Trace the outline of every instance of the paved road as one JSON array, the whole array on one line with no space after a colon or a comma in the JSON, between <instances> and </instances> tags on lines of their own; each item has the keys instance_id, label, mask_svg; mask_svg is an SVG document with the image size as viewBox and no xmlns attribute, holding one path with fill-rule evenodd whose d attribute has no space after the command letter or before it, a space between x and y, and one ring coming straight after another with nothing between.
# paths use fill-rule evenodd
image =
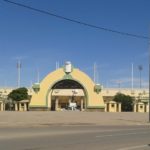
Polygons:
<instances>
[{"instance_id":1,"label":"paved road","mask_svg":"<svg viewBox=\"0 0 150 150\"><path fill-rule=\"evenodd\" d=\"M58 126L54 125L47 125L40 127L0 127L0 150L150 150L150 126L146 125L147 126L140 125L142 126L98 126L92 125L88 126L84 125L60 125Z\"/></svg>"}]
</instances>

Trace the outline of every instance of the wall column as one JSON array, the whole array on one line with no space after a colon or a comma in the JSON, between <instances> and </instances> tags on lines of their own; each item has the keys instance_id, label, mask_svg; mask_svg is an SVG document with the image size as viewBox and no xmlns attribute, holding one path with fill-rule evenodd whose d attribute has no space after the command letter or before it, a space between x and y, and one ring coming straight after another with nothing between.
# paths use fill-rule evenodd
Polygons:
<instances>
[{"instance_id":1,"label":"wall column","mask_svg":"<svg viewBox=\"0 0 150 150\"><path fill-rule=\"evenodd\" d=\"M3 109L5 112L5 103L3 103Z\"/></svg>"},{"instance_id":2,"label":"wall column","mask_svg":"<svg viewBox=\"0 0 150 150\"><path fill-rule=\"evenodd\" d=\"M115 103L114 106L114 112L117 112L117 103Z\"/></svg>"},{"instance_id":3,"label":"wall column","mask_svg":"<svg viewBox=\"0 0 150 150\"><path fill-rule=\"evenodd\" d=\"M58 109L58 101L59 101L58 97L56 97L55 104L55 111L59 110Z\"/></svg>"},{"instance_id":4,"label":"wall column","mask_svg":"<svg viewBox=\"0 0 150 150\"><path fill-rule=\"evenodd\" d=\"M83 111L83 98L81 98L81 107L80 105L81 109L79 110Z\"/></svg>"},{"instance_id":5,"label":"wall column","mask_svg":"<svg viewBox=\"0 0 150 150\"><path fill-rule=\"evenodd\" d=\"M24 111L27 111L27 103L24 103Z\"/></svg>"},{"instance_id":6,"label":"wall column","mask_svg":"<svg viewBox=\"0 0 150 150\"><path fill-rule=\"evenodd\" d=\"M111 112L111 105L112 104L108 103L108 112Z\"/></svg>"},{"instance_id":7,"label":"wall column","mask_svg":"<svg viewBox=\"0 0 150 150\"><path fill-rule=\"evenodd\" d=\"M106 112L109 112L109 103L110 102L106 103Z\"/></svg>"},{"instance_id":8,"label":"wall column","mask_svg":"<svg viewBox=\"0 0 150 150\"><path fill-rule=\"evenodd\" d=\"M107 112L107 103L105 103L105 112Z\"/></svg>"},{"instance_id":9,"label":"wall column","mask_svg":"<svg viewBox=\"0 0 150 150\"><path fill-rule=\"evenodd\" d=\"M138 104L134 103L134 112L137 112L137 105Z\"/></svg>"},{"instance_id":10,"label":"wall column","mask_svg":"<svg viewBox=\"0 0 150 150\"><path fill-rule=\"evenodd\" d=\"M1 102L0 105L1 105L1 109L0 110L3 111L4 109L3 102Z\"/></svg>"},{"instance_id":11,"label":"wall column","mask_svg":"<svg viewBox=\"0 0 150 150\"><path fill-rule=\"evenodd\" d=\"M18 103L15 103L15 111L18 111Z\"/></svg>"},{"instance_id":12,"label":"wall column","mask_svg":"<svg viewBox=\"0 0 150 150\"><path fill-rule=\"evenodd\" d=\"M121 103L118 103L118 112L121 112Z\"/></svg>"},{"instance_id":13,"label":"wall column","mask_svg":"<svg viewBox=\"0 0 150 150\"><path fill-rule=\"evenodd\" d=\"M149 112L149 104L150 103L146 104L146 112Z\"/></svg>"},{"instance_id":14,"label":"wall column","mask_svg":"<svg viewBox=\"0 0 150 150\"><path fill-rule=\"evenodd\" d=\"M19 111L22 111L22 107L20 101L19 104Z\"/></svg>"}]
</instances>

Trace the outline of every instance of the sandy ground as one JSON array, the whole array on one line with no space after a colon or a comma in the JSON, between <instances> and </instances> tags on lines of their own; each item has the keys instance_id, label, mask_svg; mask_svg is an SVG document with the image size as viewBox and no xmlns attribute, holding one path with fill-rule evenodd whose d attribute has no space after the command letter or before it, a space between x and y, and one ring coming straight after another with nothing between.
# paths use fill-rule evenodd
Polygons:
<instances>
[{"instance_id":1,"label":"sandy ground","mask_svg":"<svg viewBox=\"0 0 150 150\"><path fill-rule=\"evenodd\" d=\"M126 112L116 113L96 112L74 112L70 111L64 112L45 112L41 111L35 112L30 111L28 112L19 112L7 111L3 111L5 112L0 112L0 127L9 126L37 126L56 125L109 125L149 125L150 123L148 122L149 114L147 113L140 113Z\"/></svg>"}]
</instances>

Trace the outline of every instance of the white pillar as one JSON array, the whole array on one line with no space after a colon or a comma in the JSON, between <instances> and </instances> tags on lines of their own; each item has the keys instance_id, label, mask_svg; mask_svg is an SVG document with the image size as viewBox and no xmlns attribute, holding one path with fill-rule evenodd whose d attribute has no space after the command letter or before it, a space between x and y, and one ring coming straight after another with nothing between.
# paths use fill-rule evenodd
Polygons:
<instances>
[{"instance_id":1,"label":"white pillar","mask_svg":"<svg viewBox=\"0 0 150 150\"><path fill-rule=\"evenodd\" d=\"M118 112L121 112L121 103L118 103Z\"/></svg>"},{"instance_id":2,"label":"white pillar","mask_svg":"<svg viewBox=\"0 0 150 150\"><path fill-rule=\"evenodd\" d=\"M146 104L146 112L149 112L149 104L150 103Z\"/></svg>"},{"instance_id":3,"label":"white pillar","mask_svg":"<svg viewBox=\"0 0 150 150\"><path fill-rule=\"evenodd\" d=\"M107 112L107 103L105 103L105 112Z\"/></svg>"},{"instance_id":4,"label":"white pillar","mask_svg":"<svg viewBox=\"0 0 150 150\"><path fill-rule=\"evenodd\" d=\"M19 111L22 111L22 107L20 101L19 104Z\"/></svg>"},{"instance_id":5,"label":"white pillar","mask_svg":"<svg viewBox=\"0 0 150 150\"><path fill-rule=\"evenodd\" d=\"M138 104L134 103L134 112L137 112L137 105Z\"/></svg>"},{"instance_id":6,"label":"white pillar","mask_svg":"<svg viewBox=\"0 0 150 150\"><path fill-rule=\"evenodd\" d=\"M81 98L81 105L80 108L81 106L81 111L83 111L83 98Z\"/></svg>"},{"instance_id":7,"label":"white pillar","mask_svg":"<svg viewBox=\"0 0 150 150\"><path fill-rule=\"evenodd\" d=\"M18 103L15 103L15 111L18 111Z\"/></svg>"},{"instance_id":8,"label":"white pillar","mask_svg":"<svg viewBox=\"0 0 150 150\"><path fill-rule=\"evenodd\" d=\"M114 112L117 112L117 103L114 103Z\"/></svg>"},{"instance_id":9,"label":"white pillar","mask_svg":"<svg viewBox=\"0 0 150 150\"><path fill-rule=\"evenodd\" d=\"M0 104L1 109L0 107L1 112L2 111L4 110L3 103L2 101Z\"/></svg>"},{"instance_id":10,"label":"white pillar","mask_svg":"<svg viewBox=\"0 0 150 150\"><path fill-rule=\"evenodd\" d=\"M27 103L24 103L24 111L27 111Z\"/></svg>"}]
</instances>

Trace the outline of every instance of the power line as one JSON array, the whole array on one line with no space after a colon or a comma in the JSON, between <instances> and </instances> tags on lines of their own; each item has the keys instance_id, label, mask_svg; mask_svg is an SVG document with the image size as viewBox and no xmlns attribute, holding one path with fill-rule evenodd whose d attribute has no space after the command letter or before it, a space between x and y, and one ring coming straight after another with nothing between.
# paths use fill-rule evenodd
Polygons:
<instances>
[{"instance_id":1,"label":"power line","mask_svg":"<svg viewBox=\"0 0 150 150\"><path fill-rule=\"evenodd\" d=\"M139 35L126 32L122 32L117 30L113 30L109 28L102 27L91 24L77 20L75 20L71 18L69 18L59 15L43 10L39 9L29 6L19 3L8 0L2 0L8 3L10 3L16 5L20 7L22 7L38 12L43 14L48 15L61 19L75 23L89 27L97 29L102 30L109 32L110 32L126 36L127 36L143 39L150 39L149 37L143 35Z\"/></svg>"}]
</instances>

